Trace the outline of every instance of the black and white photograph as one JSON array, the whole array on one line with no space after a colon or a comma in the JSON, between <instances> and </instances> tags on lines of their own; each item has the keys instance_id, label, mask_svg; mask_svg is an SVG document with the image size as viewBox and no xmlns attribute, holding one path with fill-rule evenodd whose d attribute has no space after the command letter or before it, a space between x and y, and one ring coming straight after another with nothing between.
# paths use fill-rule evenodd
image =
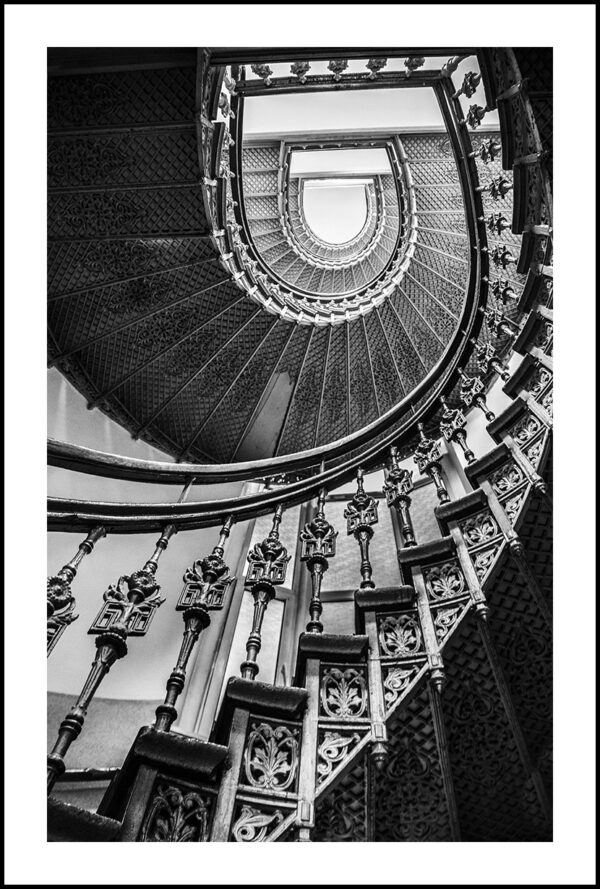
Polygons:
<instances>
[{"instance_id":1,"label":"black and white photograph","mask_svg":"<svg viewBox=\"0 0 600 889\"><path fill-rule=\"evenodd\" d=\"M6 711L16 748L31 735L36 749L14 768L28 774L40 860L11 865L9 884L403 884L593 884L594 352L594 6L90 5L4 8L20 40L34 31L36 64L18 107L33 131L14 140L26 163L32 138L41 177L17 194L37 218L15 286L7 280L6 301L25 314L7 330L7 392L18 387L18 408L6 410L10 425L35 412L34 456L5 463L22 510L8 518L20 541L6 595L18 596L7 682L16 703ZM554 438L554 191L557 195L558 435ZM168 853L133 851L136 843L234 844ZM578 105L570 118L555 118L554 90L566 82ZM40 331L31 372L19 387L28 324ZM574 57L559 45L570 11L584 47ZM8 93L18 94L28 59L21 51L18 72L6 61ZM47 579L46 653L41 639L43 574ZM317 843L295 854L256 844ZM29 382L40 391L38 411L28 407ZM97 852L63 844L111 843ZM445 844L430 856L419 843ZM30 684L41 701L27 705Z\"/></svg>"}]
</instances>

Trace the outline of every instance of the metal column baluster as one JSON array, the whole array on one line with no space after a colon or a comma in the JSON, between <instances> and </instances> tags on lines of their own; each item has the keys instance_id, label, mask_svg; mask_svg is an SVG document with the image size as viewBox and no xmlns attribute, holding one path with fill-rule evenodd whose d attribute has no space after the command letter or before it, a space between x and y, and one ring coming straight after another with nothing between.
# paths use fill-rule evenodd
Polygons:
<instances>
[{"instance_id":1,"label":"metal column baluster","mask_svg":"<svg viewBox=\"0 0 600 889\"><path fill-rule=\"evenodd\" d=\"M222 609L227 592L235 578L228 576L229 568L223 559L225 545L233 523L233 519L230 515L221 526L219 540L211 554L195 562L184 574L183 579L185 584L175 610L182 612L185 628L177 662L168 679L165 700L156 710L155 729L168 732L177 717L176 703L185 685L187 665L195 645L202 631L210 625L209 611Z\"/></svg>"},{"instance_id":2,"label":"metal column baluster","mask_svg":"<svg viewBox=\"0 0 600 889\"><path fill-rule=\"evenodd\" d=\"M328 559L336 555L336 539L338 534L324 516L324 506L326 498L326 491L323 486L319 491L316 516L306 524L300 534L302 546L300 560L306 563L311 575L312 595L309 605L310 620L306 627L307 633L323 633L323 625L320 620L323 609L321 598L321 587L323 576L329 565Z\"/></svg>"},{"instance_id":3,"label":"metal column baluster","mask_svg":"<svg viewBox=\"0 0 600 889\"><path fill-rule=\"evenodd\" d=\"M282 517L283 507L280 503L275 510L271 531L261 543L257 543L248 555L249 568L246 579L246 587L252 593L254 600L253 624L246 646L247 658L241 665L241 675L243 679L254 680L259 670L257 656L261 647L261 631L263 619L269 602L274 598L276 593L275 586L284 583L287 570L287 565L291 557L287 554L287 550L279 540L279 527Z\"/></svg>"},{"instance_id":4,"label":"metal column baluster","mask_svg":"<svg viewBox=\"0 0 600 889\"><path fill-rule=\"evenodd\" d=\"M361 563L360 570L362 578L360 589L375 589L375 584L372 580L372 568L369 556L369 543L374 533L371 526L378 522L378 511L377 502L364 492L364 473L360 467L357 471L357 491L354 496L349 502L344 512L344 517L347 521L347 535L353 534L359 543L361 555Z\"/></svg>"}]
</instances>

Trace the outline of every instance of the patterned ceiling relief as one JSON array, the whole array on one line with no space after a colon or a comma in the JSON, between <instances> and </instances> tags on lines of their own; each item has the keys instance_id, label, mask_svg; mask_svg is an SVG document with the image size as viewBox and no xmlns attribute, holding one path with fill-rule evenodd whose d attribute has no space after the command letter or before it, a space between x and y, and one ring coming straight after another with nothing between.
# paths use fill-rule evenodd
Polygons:
<instances>
[{"instance_id":1,"label":"patterned ceiling relief","mask_svg":"<svg viewBox=\"0 0 600 889\"><path fill-rule=\"evenodd\" d=\"M316 146L276 136L263 143L239 140L240 170L230 172L231 138L226 131L219 145L226 232L214 229L214 200L206 195L210 132L205 118L197 116L196 71L187 67L49 77L48 103L48 304L49 358L87 398L134 434L180 459L202 462L234 461L247 438L253 441L259 408L275 392L269 423L256 457L287 454L327 444L352 435L410 397L412 391L440 361L458 331L471 271L471 253L458 171L449 138L442 134L410 134L405 136L324 138L317 148L383 148L390 168L364 175L368 209L362 231L342 245L323 242L312 231L303 210L304 176L291 174L294 155ZM518 252L518 238L502 231L502 220L490 228L490 252L497 248L499 266L491 264L490 281L505 281L519 293L525 281L502 248ZM483 192L485 211L511 217L511 210ZM232 237L242 210L249 240L247 246ZM496 157L489 164L489 177L509 177ZM245 260L247 273L234 272L231 257Z\"/></svg>"}]
</instances>

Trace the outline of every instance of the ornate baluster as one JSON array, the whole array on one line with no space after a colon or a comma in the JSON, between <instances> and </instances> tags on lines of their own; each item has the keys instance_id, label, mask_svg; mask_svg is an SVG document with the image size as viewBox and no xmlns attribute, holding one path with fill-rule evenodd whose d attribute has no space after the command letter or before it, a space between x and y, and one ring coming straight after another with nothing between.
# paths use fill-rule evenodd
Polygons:
<instances>
[{"instance_id":1,"label":"ornate baluster","mask_svg":"<svg viewBox=\"0 0 600 889\"><path fill-rule=\"evenodd\" d=\"M219 540L209 556L194 562L192 566L185 571L183 578L185 585L175 609L182 612L185 628L177 662L167 681L167 691L164 702L156 710L155 729L167 732L177 717L176 703L185 685L187 664L201 631L210 625L209 611L222 609L226 594L234 579L228 575L229 569L223 559L225 542L229 536L233 521L231 515L225 521L220 530Z\"/></svg>"},{"instance_id":2,"label":"ornate baluster","mask_svg":"<svg viewBox=\"0 0 600 889\"><path fill-rule=\"evenodd\" d=\"M290 65L290 70L292 75L296 76L301 84L304 84L308 78L306 76L311 67L310 63L306 61L297 61Z\"/></svg>"},{"instance_id":3,"label":"ornate baluster","mask_svg":"<svg viewBox=\"0 0 600 889\"><path fill-rule=\"evenodd\" d=\"M473 404L481 409L485 415L486 419L490 422L495 419L495 415L492 411L488 409L485 398L482 393L486 390L480 378L471 378L466 376L461 368L458 369L462 381L460 392L460 399L468 409Z\"/></svg>"},{"instance_id":4,"label":"ornate baluster","mask_svg":"<svg viewBox=\"0 0 600 889\"><path fill-rule=\"evenodd\" d=\"M327 68L333 73L333 77L334 81L338 82L341 80L343 71L348 67L348 59L338 59L329 61Z\"/></svg>"},{"instance_id":5,"label":"ornate baluster","mask_svg":"<svg viewBox=\"0 0 600 889\"><path fill-rule=\"evenodd\" d=\"M387 58L370 58L366 63L366 67L370 70L369 79L372 80L376 78L378 74L387 64Z\"/></svg>"},{"instance_id":6,"label":"ornate baluster","mask_svg":"<svg viewBox=\"0 0 600 889\"><path fill-rule=\"evenodd\" d=\"M372 580L372 568L369 558L369 543L374 533L371 526L378 522L378 510L376 501L364 492L363 470L359 468L357 472L357 491L344 510L344 517L347 521L347 535L353 534L359 543L361 555L361 563L360 570L362 578L359 589L375 589L375 584Z\"/></svg>"},{"instance_id":7,"label":"ornate baluster","mask_svg":"<svg viewBox=\"0 0 600 889\"><path fill-rule=\"evenodd\" d=\"M404 62L404 66L407 68L406 77L410 77L414 71L423 66L425 62L425 57L408 57Z\"/></svg>"},{"instance_id":8,"label":"ornate baluster","mask_svg":"<svg viewBox=\"0 0 600 889\"><path fill-rule=\"evenodd\" d=\"M452 95L452 99L457 99L462 94L464 94L466 98L470 98L474 95L481 80L481 74L474 72L469 72L464 75L462 86Z\"/></svg>"},{"instance_id":9,"label":"ornate baluster","mask_svg":"<svg viewBox=\"0 0 600 889\"><path fill-rule=\"evenodd\" d=\"M446 441L452 441L457 442L462 449L464 453L467 463L472 463L476 459L474 453L468 448L466 430L466 419L463 413L457 409L450 409L447 404L445 397L440 397L440 401L444 409L440 422L440 431Z\"/></svg>"},{"instance_id":10,"label":"ornate baluster","mask_svg":"<svg viewBox=\"0 0 600 889\"><path fill-rule=\"evenodd\" d=\"M393 445L390 449L390 465L385 471L386 478L382 489L386 497L387 504L390 508L394 507L398 515L401 535L405 547L415 546L417 543L410 514L411 499L409 495L413 490L412 471L400 467L398 459L398 449Z\"/></svg>"},{"instance_id":11,"label":"ornate baluster","mask_svg":"<svg viewBox=\"0 0 600 889\"><path fill-rule=\"evenodd\" d=\"M324 505L326 497L325 488L321 488L318 497L317 513L313 519L305 525L300 535L302 543L301 561L305 561L311 574L312 596L309 606L310 620L306 628L307 633L322 633L323 627L320 618L323 609L321 601L321 587L323 575L329 566L328 558L335 556L337 533L324 516Z\"/></svg>"},{"instance_id":12,"label":"ornate baluster","mask_svg":"<svg viewBox=\"0 0 600 889\"><path fill-rule=\"evenodd\" d=\"M47 582L47 656L53 650L66 627L79 617L74 614L75 600L71 588L71 584L77 573L78 567L85 555L91 553L96 542L106 534L105 528L101 525L92 529L80 545L76 554L56 575L48 577Z\"/></svg>"},{"instance_id":13,"label":"ornate baluster","mask_svg":"<svg viewBox=\"0 0 600 889\"><path fill-rule=\"evenodd\" d=\"M261 78L265 86L271 86L271 76L273 73L272 69L266 64L251 64L250 67L252 72L256 75Z\"/></svg>"},{"instance_id":14,"label":"ornate baluster","mask_svg":"<svg viewBox=\"0 0 600 889\"><path fill-rule=\"evenodd\" d=\"M241 675L243 679L253 680L260 669L256 662L261 646L261 631L263 619L269 602L274 598L276 593L275 586L282 584L285 580L288 563L291 557L287 554L287 550L280 542L278 529L282 519L283 507L280 503L275 510L271 531L261 543L257 543L248 555L249 568L246 579L246 587L252 593L254 600L254 611L252 628L246 645L247 659L241 665Z\"/></svg>"},{"instance_id":15,"label":"ornate baluster","mask_svg":"<svg viewBox=\"0 0 600 889\"><path fill-rule=\"evenodd\" d=\"M501 309L497 308L490 310L480 307L479 311L483 314L487 321L487 326L493 336L498 337L504 334L512 337L519 329L518 325L506 317Z\"/></svg>"},{"instance_id":16,"label":"ornate baluster","mask_svg":"<svg viewBox=\"0 0 600 889\"><path fill-rule=\"evenodd\" d=\"M417 425L420 437L420 441L413 456L414 462L416 463L421 475L426 474L432 479L435 485L438 498L441 503L449 502L450 498L443 479L441 468L441 453L438 443L432 439L428 439L424 431L423 423L419 422Z\"/></svg>"},{"instance_id":17,"label":"ornate baluster","mask_svg":"<svg viewBox=\"0 0 600 889\"><path fill-rule=\"evenodd\" d=\"M153 554L140 570L120 577L116 586L110 585L103 597L105 602L89 630L89 634L96 635L96 655L77 701L60 725L57 740L47 759L47 789L49 794L57 779L65 770L64 758L72 743L80 734L87 711L100 684L115 661L127 655L127 639L129 635L142 636L146 634L156 610L165 600L159 596L160 587L155 578L159 560L171 538L177 531L175 524L168 524L163 530L156 544ZM179 504L185 500L194 480L190 479L179 498Z\"/></svg>"},{"instance_id":18,"label":"ornate baluster","mask_svg":"<svg viewBox=\"0 0 600 889\"><path fill-rule=\"evenodd\" d=\"M489 342L482 344L478 343L473 339L470 340L475 346L475 355L477 363L483 373L488 373L491 369L497 372L503 381L507 381L510 376L505 366L500 359L494 347Z\"/></svg>"}]
</instances>

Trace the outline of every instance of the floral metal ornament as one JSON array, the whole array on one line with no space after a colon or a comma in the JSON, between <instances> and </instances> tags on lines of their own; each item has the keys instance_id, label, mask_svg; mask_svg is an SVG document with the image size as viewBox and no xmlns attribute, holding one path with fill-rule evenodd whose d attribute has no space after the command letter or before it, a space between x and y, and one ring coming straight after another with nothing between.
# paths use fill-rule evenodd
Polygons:
<instances>
[{"instance_id":1,"label":"floral metal ornament","mask_svg":"<svg viewBox=\"0 0 600 889\"><path fill-rule=\"evenodd\" d=\"M504 230L510 227L509 223L505 216L501 213L491 213L486 221L486 225L491 234L501 235Z\"/></svg>"},{"instance_id":2,"label":"floral metal ornament","mask_svg":"<svg viewBox=\"0 0 600 889\"><path fill-rule=\"evenodd\" d=\"M459 90L454 93L453 98L458 98L462 93L467 98L471 98L474 94L481 81L481 74L474 72L469 72L464 75L462 84Z\"/></svg>"},{"instance_id":3,"label":"floral metal ornament","mask_svg":"<svg viewBox=\"0 0 600 889\"><path fill-rule=\"evenodd\" d=\"M261 78L265 86L271 86L271 77L274 71L266 64L251 64L250 68L252 72L256 75Z\"/></svg>"},{"instance_id":4,"label":"floral metal ornament","mask_svg":"<svg viewBox=\"0 0 600 889\"><path fill-rule=\"evenodd\" d=\"M406 77L410 77L413 72L425 64L425 57L419 57L414 56L406 58L403 65L407 68Z\"/></svg>"},{"instance_id":5,"label":"floral metal ornament","mask_svg":"<svg viewBox=\"0 0 600 889\"><path fill-rule=\"evenodd\" d=\"M360 669L349 667L344 670L336 667L328 667L323 672L320 695L322 712L328 717L343 718L360 718L367 712L368 700L368 691L365 676Z\"/></svg>"},{"instance_id":6,"label":"floral metal ornament","mask_svg":"<svg viewBox=\"0 0 600 889\"><path fill-rule=\"evenodd\" d=\"M338 59L329 61L327 68L332 72L334 81L338 82L342 79L342 75L344 71L348 68L348 59Z\"/></svg>"},{"instance_id":7,"label":"floral metal ornament","mask_svg":"<svg viewBox=\"0 0 600 889\"><path fill-rule=\"evenodd\" d=\"M458 596L468 592L464 576L457 562L453 561L430 567L424 569L424 576L426 588L429 596L433 601Z\"/></svg>"},{"instance_id":8,"label":"floral metal ornament","mask_svg":"<svg viewBox=\"0 0 600 889\"><path fill-rule=\"evenodd\" d=\"M417 426L419 434L419 441L414 452L413 457L421 475L427 474L433 481L436 488L437 496L441 503L449 502L450 498L443 479L441 469L441 451L438 442L426 436L423 423L419 422Z\"/></svg>"},{"instance_id":9,"label":"floral metal ornament","mask_svg":"<svg viewBox=\"0 0 600 889\"><path fill-rule=\"evenodd\" d=\"M336 766L345 760L352 746L360 741L360 735L356 732L349 734L336 731L326 731L320 744L318 750L318 757L317 774L319 783L329 776L333 771Z\"/></svg>"},{"instance_id":10,"label":"floral metal ornament","mask_svg":"<svg viewBox=\"0 0 600 889\"><path fill-rule=\"evenodd\" d=\"M378 638L382 654L389 657L403 657L413 655L423 650L423 636L417 618L411 614L388 615L379 622Z\"/></svg>"},{"instance_id":11,"label":"floral metal ornament","mask_svg":"<svg viewBox=\"0 0 600 889\"><path fill-rule=\"evenodd\" d=\"M275 827L283 821L284 816L280 810L268 811L255 808L249 805L243 805L239 815L232 828L232 833L233 839L237 842L261 842L265 840L271 826Z\"/></svg>"},{"instance_id":12,"label":"floral metal ornament","mask_svg":"<svg viewBox=\"0 0 600 889\"><path fill-rule=\"evenodd\" d=\"M487 108L485 108L476 104L472 104L469 108L464 121L473 129L475 129L479 127L483 118L487 112Z\"/></svg>"},{"instance_id":13,"label":"floral metal ornament","mask_svg":"<svg viewBox=\"0 0 600 889\"><path fill-rule=\"evenodd\" d=\"M505 198L508 193L513 187L512 185L505 176L501 174L500 176L493 178L487 187L493 200L497 201Z\"/></svg>"},{"instance_id":14,"label":"floral metal ornament","mask_svg":"<svg viewBox=\"0 0 600 889\"><path fill-rule=\"evenodd\" d=\"M495 307L491 310L480 308L480 311L486 319L488 328L491 334L495 337L499 337L503 335L514 335L518 330L518 326L508 318L500 308Z\"/></svg>"},{"instance_id":15,"label":"floral metal ornament","mask_svg":"<svg viewBox=\"0 0 600 889\"><path fill-rule=\"evenodd\" d=\"M500 359L496 350L490 342L482 343L478 343L473 340L475 346L474 353L477 363L483 373L488 373L492 370L498 373L502 380L507 381L510 376L505 366Z\"/></svg>"},{"instance_id":16,"label":"floral metal ornament","mask_svg":"<svg viewBox=\"0 0 600 889\"><path fill-rule=\"evenodd\" d=\"M298 730L282 725L274 726L266 722L253 722L248 737L244 757L244 780L248 785L265 790L285 791L293 786L296 778L298 766Z\"/></svg>"},{"instance_id":17,"label":"floral metal ornament","mask_svg":"<svg viewBox=\"0 0 600 889\"><path fill-rule=\"evenodd\" d=\"M509 264L516 264L516 260L508 248L503 245L497 245L490 254L490 258L496 267L502 267L502 269L506 269Z\"/></svg>"},{"instance_id":18,"label":"floral metal ornament","mask_svg":"<svg viewBox=\"0 0 600 889\"><path fill-rule=\"evenodd\" d=\"M184 792L178 787L160 783L157 787L143 822L139 838L139 842L208 842L208 824L209 810L206 802L198 792Z\"/></svg>"},{"instance_id":19,"label":"floral metal ornament","mask_svg":"<svg viewBox=\"0 0 600 889\"><path fill-rule=\"evenodd\" d=\"M482 141L479 151L479 157L482 161L486 165L493 161L500 153L500 147L497 141L491 138L490 139Z\"/></svg>"},{"instance_id":20,"label":"floral metal ornament","mask_svg":"<svg viewBox=\"0 0 600 889\"><path fill-rule=\"evenodd\" d=\"M296 76L301 84L304 84L308 78L306 76L311 67L310 63L306 61L297 61L290 65L290 70L292 75Z\"/></svg>"},{"instance_id":21,"label":"floral metal ornament","mask_svg":"<svg viewBox=\"0 0 600 889\"><path fill-rule=\"evenodd\" d=\"M379 73L387 64L387 58L369 58L365 66L370 70L369 79L374 80Z\"/></svg>"},{"instance_id":22,"label":"floral metal ornament","mask_svg":"<svg viewBox=\"0 0 600 889\"><path fill-rule=\"evenodd\" d=\"M385 702L388 709L396 702L409 687L413 679L417 675L419 667L412 665L404 667L396 666L385 671L383 685L385 690L384 695Z\"/></svg>"},{"instance_id":23,"label":"floral metal ornament","mask_svg":"<svg viewBox=\"0 0 600 889\"><path fill-rule=\"evenodd\" d=\"M488 541L500 534L500 530L496 521L491 512L485 511L469 518L459 525L467 547L475 546Z\"/></svg>"},{"instance_id":24,"label":"floral metal ornament","mask_svg":"<svg viewBox=\"0 0 600 889\"><path fill-rule=\"evenodd\" d=\"M508 300L517 301L518 297L511 284L507 278L499 278L492 282L491 292L495 300L505 305Z\"/></svg>"}]
</instances>

